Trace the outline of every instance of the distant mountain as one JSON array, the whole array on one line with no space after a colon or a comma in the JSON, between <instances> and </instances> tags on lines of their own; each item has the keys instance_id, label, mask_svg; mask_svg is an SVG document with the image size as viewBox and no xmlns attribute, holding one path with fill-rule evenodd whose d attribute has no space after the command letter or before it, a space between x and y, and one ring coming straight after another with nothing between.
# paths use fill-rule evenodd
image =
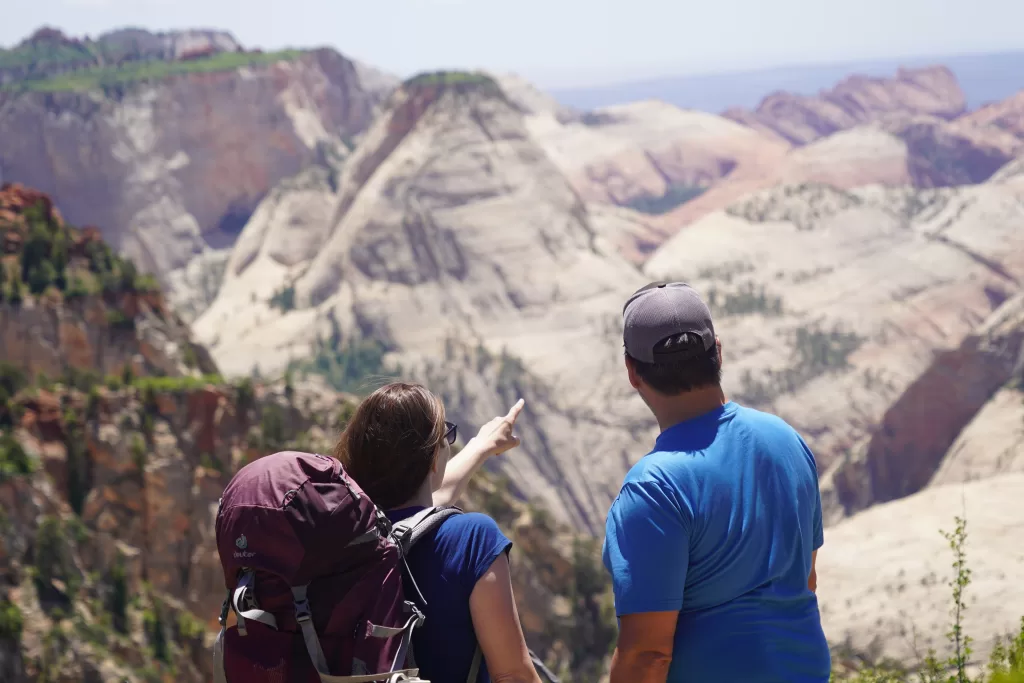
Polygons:
<instances>
[{"instance_id":1,"label":"distant mountain","mask_svg":"<svg viewBox=\"0 0 1024 683\"><path fill-rule=\"evenodd\" d=\"M786 67L713 74L660 78L586 87L549 89L551 94L564 105L585 110L648 99L660 99L677 106L711 112L720 112L732 107L754 108L765 96L780 90L802 95L813 95L854 73L870 76L888 76L900 68L917 68L939 64L947 66L956 76L964 92L968 108L974 109L994 101L1004 99L1024 88L1024 51L975 55L952 55Z\"/></svg>"},{"instance_id":2,"label":"distant mountain","mask_svg":"<svg viewBox=\"0 0 1024 683\"><path fill-rule=\"evenodd\" d=\"M51 29L41 29L13 49L0 51L0 181L20 182L55 196L67 218L77 224L103 226L105 239L147 271L157 276L175 299L170 271L185 266L201 253L232 243L252 211L271 187L326 155L346 153L353 140L371 121L377 104L399 81L326 48L268 53L244 49L228 34L206 31L185 31L157 34L135 29L117 31L93 40L76 40Z\"/></svg>"},{"instance_id":3,"label":"distant mountain","mask_svg":"<svg viewBox=\"0 0 1024 683\"><path fill-rule=\"evenodd\" d=\"M890 187L948 187L981 183L1024 151L1024 119L1021 95L967 113L966 95L950 68L935 66L916 69L900 69L884 76L846 75L836 84L813 96L780 91L768 95L753 109L730 107L722 115L686 110L655 100L600 108L574 117L542 110L530 115L529 129L586 200L636 210L623 217L635 226L613 236L619 249L636 263L645 260L671 234L752 192L783 184L826 183L844 190L874 183Z\"/></svg>"}]
</instances>

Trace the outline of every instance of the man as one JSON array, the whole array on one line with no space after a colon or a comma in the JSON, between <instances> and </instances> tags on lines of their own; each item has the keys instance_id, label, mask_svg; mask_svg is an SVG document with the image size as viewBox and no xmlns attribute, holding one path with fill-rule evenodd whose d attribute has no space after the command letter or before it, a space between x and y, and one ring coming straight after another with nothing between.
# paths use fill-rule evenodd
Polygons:
<instances>
[{"instance_id":1,"label":"man","mask_svg":"<svg viewBox=\"0 0 1024 683\"><path fill-rule=\"evenodd\" d=\"M651 283L634 294L623 308L625 360L629 381L652 412L661 430L653 450L632 467L607 517L604 562L612 576L620 633L612 662L611 683L823 683L829 680L830 657L816 601L815 553L824 541L815 458L798 433L781 419L728 401L721 387L722 346L715 334L709 309L692 288L682 283Z\"/></svg>"}]
</instances>

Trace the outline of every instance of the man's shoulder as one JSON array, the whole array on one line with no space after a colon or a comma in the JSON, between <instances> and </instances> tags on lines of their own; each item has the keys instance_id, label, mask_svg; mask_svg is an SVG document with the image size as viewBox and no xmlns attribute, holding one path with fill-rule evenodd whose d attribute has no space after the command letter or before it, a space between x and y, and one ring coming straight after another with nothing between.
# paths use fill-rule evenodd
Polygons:
<instances>
[{"instance_id":1,"label":"man's shoulder","mask_svg":"<svg viewBox=\"0 0 1024 683\"><path fill-rule=\"evenodd\" d=\"M734 419L734 423L743 429L769 441L782 441L807 449L807 445L798 429L779 415L754 408L745 406L737 406Z\"/></svg>"},{"instance_id":2,"label":"man's shoulder","mask_svg":"<svg viewBox=\"0 0 1024 683\"><path fill-rule=\"evenodd\" d=\"M779 415L752 407L740 404L735 404L734 419L742 423L764 428L780 430L790 433L795 433L796 429L787 421Z\"/></svg>"}]
</instances>

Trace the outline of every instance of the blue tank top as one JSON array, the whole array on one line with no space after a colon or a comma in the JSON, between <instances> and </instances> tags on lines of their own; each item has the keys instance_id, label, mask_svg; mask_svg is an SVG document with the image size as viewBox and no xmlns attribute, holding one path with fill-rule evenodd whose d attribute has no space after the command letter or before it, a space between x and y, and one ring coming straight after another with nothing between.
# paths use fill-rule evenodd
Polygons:
<instances>
[{"instance_id":1,"label":"blue tank top","mask_svg":"<svg viewBox=\"0 0 1024 683\"><path fill-rule=\"evenodd\" d=\"M475 585L500 555L510 551L512 543L502 532L493 519L481 513L467 512L448 518L435 530L418 541L408 556L409 568L427 604L424 610L426 621L413 635L413 650L420 677L435 683L465 683L477 645L470 612L469 599ZM386 512L387 517L394 523L409 517L425 508L416 506ZM402 572L407 599L418 601L415 590ZM476 683L491 683L484 660Z\"/></svg>"}]
</instances>

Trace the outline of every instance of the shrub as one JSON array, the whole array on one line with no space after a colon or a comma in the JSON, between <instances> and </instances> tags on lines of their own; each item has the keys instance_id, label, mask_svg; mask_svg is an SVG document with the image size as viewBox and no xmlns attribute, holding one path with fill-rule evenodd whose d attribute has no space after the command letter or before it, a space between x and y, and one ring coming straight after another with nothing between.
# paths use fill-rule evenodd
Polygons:
<instances>
[{"instance_id":1,"label":"shrub","mask_svg":"<svg viewBox=\"0 0 1024 683\"><path fill-rule=\"evenodd\" d=\"M236 407L239 415L245 416L255 405L255 389L254 384L251 378L246 377L240 380L235 386L236 394Z\"/></svg>"},{"instance_id":2,"label":"shrub","mask_svg":"<svg viewBox=\"0 0 1024 683\"><path fill-rule=\"evenodd\" d=\"M7 597L0 598L0 639L9 639L16 642L20 641L24 621L22 613L18 605L10 601Z\"/></svg>"},{"instance_id":3,"label":"shrub","mask_svg":"<svg viewBox=\"0 0 1024 683\"><path fill-rule=\"evenodd\" d=\"M10 433L0 434L0 482L18 476L23 476L33 473L36 469L36 463L27 453L18 441Z\"/></svg>"},{"instance_id":4,"label":"shrub","mask_svg":"<svg viewBox=\"0 0 1024 683\"><path fill-rule=\"evenodd\" d=\"M277 308L284 312L294 310L295 306L295 287L290 285L275 292L269 301L269 305L273 308Z\"/></svg>"},{"instance_id":5,"label":"shrub","mask_svg":"<svg viewBox=\"0 0 1024 683\"><path fill-rule=\"evenodd\" d=\"M90 488L89 475L89 456L87 448L87 441L84 426L76 415L69 410L64 417L65 443L67 455L67 490L68 502L76 514L81 514Z\"/></svg>"},{"instance_id":6,"label":"shrub","mask_svg":"<svg viewBox=\"0 0 1024 683\"><path fill-rule=\"evenodd\" d=\"M608 609L611 586L610 579L600 561L600 545L593 539L576 538L573 543L572 556L573 580L569 597L572 608L573 627L570 635L571 669L584 681L599 680L604 657L615 647L617 624L613 605Z\"/></svg>"},{"instance_id":7,"label":"shrub","mask_svg":"<svg viewBox=\"0 0 1024 683\"><path fill-rule=\"evenodd\" d=\"M311 359L291 364L290 369L302 373L309 372L321 375L336 390L358 394L365 393L369 379L391 379L396 373L392 370L386 370L384 366L385 346L380 342L373 339L343 340L336 323L329 340L318 339L314 348L314 355Z\"/></svg>"},{"instance_id":8,"label":"shrub","mask_svg":"<svg viewBox=\"0 0 1024 683\"><path fill-rule=\"evenodd\" d=\"M126 574L123 554L118 551L110 571L110 591L108 601L108 608L112 618L114 628L121 633L127 633L127 609L129 600Z\"/></svg>"},{"instance_id":9,"label":"shrub","mask_svg":"<svg viewBox=\"0 0 1024 683\"><path fill-rule=\"evenodd\" d=\"M1024 618L1021 619L1020 631L998 642L990 655L988 666L989 679L983 676L972 680L968 675L967 670L972 650L970 646L972 639L963 631L962 624L963 615L967 608L965 592L971 581L971 572L966 563L965 543L967 536L965 519L956 516L954 532L940 532L946 538L954 556L953 568L955 572L948 584L952 590L951 625L946 635L950 646L950 655L940 659L934 651L930 649L924 660L913 672L918 683L1024 683ZM911 679L907 673L889 669L871 667L858 672L851 678L845 679L852 683L910 683ZM831 680L837 680L834 673Z\"/></svg>"},{"instance_id":10,"label":"shrub","mask_svg":"<svg viewBox=\"0 0 1024 683\"><path fill-rule=\"evenodd\" d=\"M285 427L286 423L284 411L280 406L269 402L263 409L261 417L261 449L266 453L277 452L284 447L286 439Z\"/></svg>"},{"instance_id":11,"label":"shrub","mask_svg":"<svg viewBox=\"0 0 1024 683\"><path fill-rule=\"evenodd\" d=\"M144 633L152 651L153 657L160 662L169 663L170 659L169 645L162 614L162 606L155 601L152 607L145 610L143 616Z\"/></svg>"},{"instance_id":12,"label":"shrub","mask_svg":"<svg viewBox=\"0 0 1024 683\"><path fill-rule=\"evenodd\" d=\"M62 581L67 588L66 593L72 599L82 580L73 562L71 546L68 541L66 527L58 517L46 516L40 523L36 531L33 549L33 572L37 587L42 592L56 580Z\"/></svg>"},{"instance_id":13,"label":"shrub","mask_svg":"<svg viewBox=\"0 0 1024 683\"><path fill-rule=\"evenodd\" d=\"M702 195L706 188L686 185L670 185L662 196L643 195L633 198L626 202L626 206L644 214L655 215L664 214Z\"/></svg>"}]
</instances>

